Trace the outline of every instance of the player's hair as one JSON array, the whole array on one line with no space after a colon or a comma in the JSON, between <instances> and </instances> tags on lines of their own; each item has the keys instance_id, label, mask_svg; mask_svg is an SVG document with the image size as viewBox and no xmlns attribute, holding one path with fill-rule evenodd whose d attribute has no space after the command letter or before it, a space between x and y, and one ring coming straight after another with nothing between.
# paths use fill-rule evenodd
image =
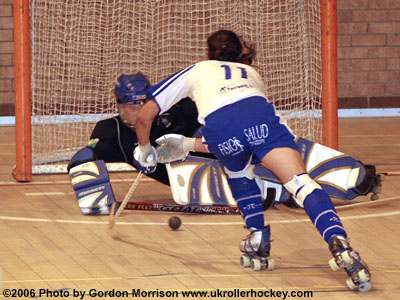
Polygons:
<instances>
[{"instance_id":1,"label":"player's hair","mask_svg":"<svg viewBox=\"0 0 400 300\"><path fill-rule=\"evenodd\" d=\"M220 30L210 35L207 41L209 51L208 56L210 60L217 60L224 61L237 62L246 64L251 65L256 54L256 52L253 45L248 45L243 41L241 41L237 34L232 31L228 30Z\"/></svg>"}]
</instances>

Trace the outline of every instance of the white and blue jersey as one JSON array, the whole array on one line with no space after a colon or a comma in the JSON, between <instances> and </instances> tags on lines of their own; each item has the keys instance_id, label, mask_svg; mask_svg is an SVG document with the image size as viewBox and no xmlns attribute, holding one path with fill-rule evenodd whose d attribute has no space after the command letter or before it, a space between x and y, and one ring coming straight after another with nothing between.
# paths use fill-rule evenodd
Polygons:
<instances>
[{"instance_id":1,"label":"white and blue jersey","mask_svg":"<svg viewBox=\"0 0 400 300\"><path fill-rule=\"evenodd\" d=\"M181 99L189 96L196 104L199 114L198 121L203 124L206 117L211 113L226 105L254 96L265 97L265 86L259 74L250 66L239 63L211 60L207 60L193 65L181 71L176 73L154 86L149 90L150 94L156 101L160 109L160 114L166 111Z\"/></svg>"},{"instance_id":2,"label":"white and blue jersey","mask_svg":"<svg viewBox=\"0 0 400 300\"><path fill-rule=\"evenodd\" d=\"M253 160L259 161L267 153L275 147L288 147L297 149L293 136L285 125L280 122L280 117L276 115L273 105L267 101L265 86L261 77L255 69L248 65L239 63L212 60L208 60L193 65L176 73L149 89L149 97L154 99L159 107L161 114L178 102L181 98L190 97L195 103L199 112L198 121L205 126L201 130L210 151L229 169L233 171L241 171L254 154Z\"/></svg>"}]
</instances>

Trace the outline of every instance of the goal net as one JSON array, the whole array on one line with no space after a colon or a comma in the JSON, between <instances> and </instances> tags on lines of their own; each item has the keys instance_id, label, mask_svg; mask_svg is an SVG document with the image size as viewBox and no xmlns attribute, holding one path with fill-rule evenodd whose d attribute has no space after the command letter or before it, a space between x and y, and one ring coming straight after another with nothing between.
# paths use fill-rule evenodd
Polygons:
<instances>
[{"instance_id":1,"label":"goal net","mask_svg":"<svg viewBox=\"0 0 400 300\"><path fill-rule=\"evenodd\" d=\"M152 0L126 1L122 0L70 1L42 0L30 0L31 40L32 144L33 173L49 172L54 163L66 163L77 150L86 145L95 123L116 113L116 104L113 93L116 79L121 73L130 74L140 71L154 83L189 65L205 59L206 55L206 39L213 32L220 29L235 30L245 41L255 44L257 55L254 65L265 81L268 99L275 104L281 115L286 118L295 134L317 142L321 142L321 110L320 0L260 0L256 1L226 0L184 0L180 1Z\"/></svg>"}]
</instances>

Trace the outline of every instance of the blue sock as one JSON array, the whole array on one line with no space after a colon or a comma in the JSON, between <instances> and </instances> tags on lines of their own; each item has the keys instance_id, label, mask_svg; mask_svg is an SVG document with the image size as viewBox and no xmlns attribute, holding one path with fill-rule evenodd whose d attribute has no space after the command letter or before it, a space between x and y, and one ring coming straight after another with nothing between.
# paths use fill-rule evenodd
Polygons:
<instances>
[{"instance_id":1,"label":"blue sock","mask_svg":"<svg viewBox=\"0 0 400 300\"><path fill-rule=\"evenodd\" d=\"M242 216L246 222L247 228L264 229L264 216L263 212L262 203L261 193L259 188L255 180L251 180L246 178L236 178L234 179L228 179L229 184L233 195L237 203L238 207L241 212Z\"/></svg>"},{"instance_id":2,"label":"blue sock","mask_svg":"<svg viewBox=\"0 0 400 300\"><path fill-rule=\"evenodd\" d=\"M340 235L347 237L347 235L345 230L327 193L320 189L315 189L312 193L307 196L304 202L304 208L311 220L314 224L324 239L324 240L328 242L333 234Z\"/></svg>"}]
</instances>

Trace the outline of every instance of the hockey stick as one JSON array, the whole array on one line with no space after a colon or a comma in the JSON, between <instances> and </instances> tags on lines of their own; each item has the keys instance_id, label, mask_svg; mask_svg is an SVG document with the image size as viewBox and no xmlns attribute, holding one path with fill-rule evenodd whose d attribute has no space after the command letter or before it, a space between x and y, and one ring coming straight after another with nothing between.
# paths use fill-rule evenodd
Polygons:
<instances>
[{"instance_id":1,"label":"hockey stick","mask_svg":"<svg viewBox=\"0 0 400 300\"><path fill-rule=\"evenodd\" d=\"M127 203L125 209L130 210L156 211L177 212L189 213L208 214L238 214L240 210L236 207L223 206L195 205L185 205L171 204L151 203L135 202Z\"/></svg>"},{"instance_id":2,"label":"hockey stick","mask_svg":"<svg viewBox=\"0 0 400 300\"><path fill-rule=\"evenodd\" d=\"M339 211L341 211L347 209L362 207L367 207L371 206L378 205L394 201L396 200L397 202L400 198L400 196L395 196L397 197L383 198L385 199L376 200L372 200L364 202L355 203L342 205L343 206L336 206L336 210Z\"/></svg>"},{"instance_id":3,"label":"hockey stick","mask_svg":"<svg viewBox=\"0 0 400 300\"><path fill-rule=\"evenodd\" d=\"M108 225L109 229L113 228L118 218L124 209L138 185L143 175L144 174L140 171L137 176L126 195L114 216L115 207L115 203L113 203L113 207L111 209L110 220Z\"/></svg>"}]
</instances>

